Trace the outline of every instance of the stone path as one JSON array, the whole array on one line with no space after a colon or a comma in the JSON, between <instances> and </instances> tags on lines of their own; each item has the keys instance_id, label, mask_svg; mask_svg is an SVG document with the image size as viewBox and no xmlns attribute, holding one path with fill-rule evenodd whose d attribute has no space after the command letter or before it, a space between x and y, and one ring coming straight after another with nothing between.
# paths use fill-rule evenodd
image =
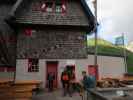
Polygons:
<instances>
[{"instance_id":1,"label":"stone path","mask_svg":"<svg viewBox=\"0 0 133 100\"><path fill-rule=\"evenodd\" d=\"M50 93L48 92L42 92L36 95L34 95L32 100L82 100L81 96L78 95L80 94L73 94L73 96L71 97L67 96L63 97L61 91L58 90Z\"/></svg>"}]
</instances>

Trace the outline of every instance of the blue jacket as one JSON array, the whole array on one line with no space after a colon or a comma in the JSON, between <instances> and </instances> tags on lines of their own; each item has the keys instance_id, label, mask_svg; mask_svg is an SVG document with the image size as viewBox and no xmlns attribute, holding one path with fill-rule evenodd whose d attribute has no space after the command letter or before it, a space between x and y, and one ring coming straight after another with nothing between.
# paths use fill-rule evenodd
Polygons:
<instances>
[{"instance_id":1,"label":"blue jacket","mask_svg":"<svg viewBox=\"0 0 133 100\"><path fill-rule=\"evenodd\" d=\"M83 79L83 84L85 89L90 88L94 88L95 86L95 80L96 82L95 76L85 76Z\"/></svg>"}]
</instances>

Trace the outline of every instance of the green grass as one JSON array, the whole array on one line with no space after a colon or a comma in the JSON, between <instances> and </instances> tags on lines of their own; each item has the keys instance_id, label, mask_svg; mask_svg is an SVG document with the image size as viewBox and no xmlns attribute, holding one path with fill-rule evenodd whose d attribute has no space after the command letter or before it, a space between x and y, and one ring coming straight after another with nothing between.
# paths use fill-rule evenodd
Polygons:
<instances>
[{"instance_id":1,"label":"green grass","mask_svg":"<svg viewBox=\"0 0 133 100\"><path fill-rule=\"evenodd\" d=\"M107 41L102 39L98 39L98 47L97 51L99 55L103 55L116 56L122 56L120 57L124 56L123 52L123 48L121 47L116 46L111 43ZM129 73L133 73L133 52L126 50L127 54L127 63L128 71ZM88 53L89 53L93 54L95 50L95 48L94 43L95 43L93 38L91 39L90 39L87 41L88 45Z\"/></svg>"}]
</instances>

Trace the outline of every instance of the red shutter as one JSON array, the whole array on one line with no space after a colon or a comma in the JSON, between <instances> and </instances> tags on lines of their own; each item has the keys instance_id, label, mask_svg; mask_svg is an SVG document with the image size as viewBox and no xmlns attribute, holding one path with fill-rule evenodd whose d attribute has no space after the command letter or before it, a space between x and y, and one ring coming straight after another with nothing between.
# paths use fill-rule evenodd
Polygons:
<instances>
[{"instance_id":1,"label":"red shutter","mask_svg":"<svg viewBox=\"0 0 133 100\"><path fill-rule=\"evenodd\" d=\"M41 11L46 12L47 5L45 4L47 3L43 3L41 6Z\"/></svg>"},{"instance_id":2,"label":"red shutter","mask_svg":"<svg viewBox=\"0 0 133 100\"><path fill-rule=\"evenodd\" d=\"M16 38L17 37L11 36L9 37L8 38L8 43L16 43L17 42Z\"/></svg>"},{"instance_id":3,"label":"red shutter","mask_svg":"<svg viewBox=\"0 0 133 100\"><path fill-rule=\"evenodd\" d=\"M32 66L32 61L29 57L28 62L28 72L31 72Z\"/></svg>"},{"instance_id":4,"label":"red shutter","mask_svg":"<svg viewBox=\"0 0 133 100\"><path fill-rule=\"evenodd\" d=\"M31 36L32 34L32 29L26 29L25 28L24 33L26 36Z\"/></svg>"},{"instance_id":5,"label":"red shutter","mask_svg":"<svg viewBox=\"0 0 133 100\"><path fill-rule=\"evenodd\" d=\"M93 65L89 65L88 68L89 75L92 75L96 77L96 79L99 79L98 68L98 64L97 66Z\"/></svg>"},{"instance_id":6,"label":"red shutter","mask_svg":"<svg viewBox=\"0 0 133 100\"><path fill-rule=\"evenodd\" d=\"M63 14L66 13L66 0L62 0L62 12Z\"/></svg>"}]
</instances>

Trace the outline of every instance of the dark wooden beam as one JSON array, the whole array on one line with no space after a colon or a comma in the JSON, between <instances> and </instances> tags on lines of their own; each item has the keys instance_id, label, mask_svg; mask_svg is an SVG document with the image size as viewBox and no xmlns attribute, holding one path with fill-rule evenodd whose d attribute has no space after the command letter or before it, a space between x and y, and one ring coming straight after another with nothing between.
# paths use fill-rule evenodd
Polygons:
<instances>
[{"instance_id":1,"label":"dark wooden beam","mask_svg":"<svg viewBox=\"0 0 133 100\"><path fill-rule=\"evenodd\" d=\"M60 29L63 30L61 29L68 30L77 30L78 32L78 30L88 33L89 35L94 26L93 25L87 26L89 25L84 26L76 25L78 26L72 25L56 25L48 24L50 25L46 24L34 24L22 23L12 22L14 21L10 22L9 22L11 26L12 26L16 29L17 27L17 29L21 28L19 29L26 28L41 29L41 30L50 29L55 30L53 29L60 30Z\"/></svg>"}]
</instances>

